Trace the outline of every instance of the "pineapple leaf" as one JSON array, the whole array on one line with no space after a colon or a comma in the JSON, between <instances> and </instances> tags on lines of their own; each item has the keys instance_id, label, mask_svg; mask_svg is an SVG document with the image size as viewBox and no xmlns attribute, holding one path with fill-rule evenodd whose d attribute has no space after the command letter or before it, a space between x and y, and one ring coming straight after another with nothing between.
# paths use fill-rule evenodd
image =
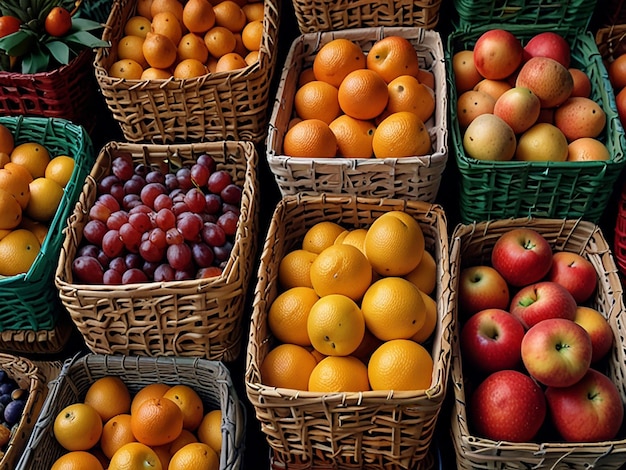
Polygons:
<instances>
[{"instance_id":1,"label":"pineapple leaf","mask_svg":"<svg viewBox=\"0 0 626 470\"><path fill-rule=\"evenodd\" d=\"M86 31L76 31L71 33L64 37L64 42L72 43L80 45L91 48L100 47L107 47L110 45L109 42L102 40L98 38L92 34Z\"/></svg>"},{"instance_id":2,"label":"pineapple leaf","mask_svg":"<svg viewBox=\"0 0 626 470\"><path fill-rule=\"evenodd\" d=\"M69 63L70 59L70 54L71 52L69 46L63 42L59 41L52 41L43 44L48 49L55 60L61 64L65 65Z\"/></svg>"}]
</instances>

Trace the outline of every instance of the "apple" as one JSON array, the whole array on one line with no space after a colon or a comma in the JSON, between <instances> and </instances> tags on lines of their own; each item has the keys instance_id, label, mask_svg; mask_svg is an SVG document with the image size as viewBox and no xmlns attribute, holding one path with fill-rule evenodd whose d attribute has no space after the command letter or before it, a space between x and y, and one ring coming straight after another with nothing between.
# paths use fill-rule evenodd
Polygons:
<instances>
[{"instance_id":1,"label":"apple","mask_svg":"<svg viewBox=\"0 0 626 470\"><path fill-rule=\"evenodd\" d=\"M460 344L464 363L474 369L489 373L507 369L516 369L521 363L521 343L525 333L525 329L518 319L505 310L494 308L483 310L472 315L462 327L460 337Z\"/></svg>"},{"instance_id":2,"label":"apple","mask_svg":"<svg viewBox=\"0 0 626 470\"><path fill-rule=\"evenodd\" d=\"M592 355L591 362L595 363L606 356L613 346L614 336L612 329L605 317L597 310L586 306L578 306L576 310L574 321L585 329L591 338L592 346Z\"/></svg>"},{"instance_id":3,"label":"apple","mask_svg":"<svg viewBox=\"0 0 626 470\"><path fill-rule=\"evenodd\" d=\"M524 47L523 52L523 60L526 61L532 57L548 57L553 59L562 64L565 68L569 68L571 59L571 49L569 44L565 38L559 34L554 32L547 31L536 34L528 41Z\"/></svg>"},{"instance_id":4,"label":"apple","mask_svg":"<svg viewBox=\"0 0 626 470\"><path fill-rule=\"evenodd\" d=\"M473 426L478 435L498 441L523 442L529 442L534 438L542 426L547 414L547 406L544 393L537 383L530 377L522 372L511 370L504 370L492 373L480 383L470 398L468 409L469 424Z\"/></svg>"},{"instance_id":5,"label":"apple","mask_svg":"<svg viewBox=\"0 0 626 470\"><path fill-rule=\"evenodd\" d=\"M513 87L502 94L496 101L494 105L493 113L503 119L506 123L510 125L515 134L521 134L535 124L540 114L541 104L539 99L530 89L523 87Z\"/></svg>"},{"instance_id":6,"label":"apple","mask_svg":"<svg viewBox=\"0 0 626 470\"><path fill-rule=\"evenodd\" d=\"M465 314L470 315L482 310L489 308L494 308L507 309L510 302L510 295L508 286L506 282L499 272L492 267L484 265L479 265L463 268L459 276L459 297L458 301L459 307Z\"/></svg>"},{"instance_id":7,"label":"apple","mask_svg":"<svg viewBox=\"0 0 626 470\"><path fill-rule=\"evenodd\" d=\"M508 31L496 28L484 32L479 37L473 48L473 54L474 64L479 73L485 78L498 80L506 78L515 72L523 60L523 47L520 41L515 35Z\"/></svg>"},{"instance_id":8,"label":"apple","mask_svg":"<svg viewBox=\"0 0 626 470\"><path fill-rule=\"evenodd\" d=\"M597 275L596 270L592 263L581 255L574 252L561 251L563 252L554 252L552 265L546 279L553 282L557 282L568 290L579 305L589 299L596 289L597 283Z\"/></svg>"},{"instance_id":9,"label":"apple","mask_svg":"<svg viewBox=\"0 0 626 470\"><path fill-rule=\"evenodd\" d=\"M557 387L566 387L572 385L581 379L590 367L592 354L592 345L590 336L585 329L572 320L561 318L550 318L539 322L529 329L522 339L521 350L522 361L531 377L543 385Z\"/></svg>"},{"instance_id":10,"label":"apple","mask_svg":"<svg viewBox=\"0 0 626 470\"><path fill-rule=\"evenodd\" d=\"M509 308L509 312L518 318L522 323L526 329L530 328L540 321L551 318L563 318L574 321L577 305L572 295L564 287L557 283L549 281L542 281L537 283L522 287L513 297Z\"/></svg>"},{"instance_id":11,"label":"apple","mask_svg":"<svg viewBox=\"0 0 626 470\"><path fill-rule=\"evenodd\" d=\"M552 248L546 239L538 232L530 228L520 227L509 230L502 234L494 244L491 254L491 264L509 284L517 287L527 285L541 280L548 272L552 263Z\"/></svg>"},{"instance_id":12,"label":"apple","mask_svg":"<svg viewBox=\"0 0 626 470\"><path fill-rule=\"evenodd\" d=\"M583 378L572 386L566 387L549 387L544 391L550 412L550 418L556 429L564 440L570 442L594 442L609 441L615 438L621 427L624 416L624 407L618 389L611 379L602 373L594 369L589 369Z\"/></svg>"}]
</instances>

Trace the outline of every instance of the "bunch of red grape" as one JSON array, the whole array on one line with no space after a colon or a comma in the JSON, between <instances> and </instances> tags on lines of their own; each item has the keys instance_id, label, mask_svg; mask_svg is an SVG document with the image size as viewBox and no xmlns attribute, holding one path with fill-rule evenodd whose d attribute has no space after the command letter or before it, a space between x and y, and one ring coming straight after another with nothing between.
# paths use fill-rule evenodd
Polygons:
<instances>
[{"instance_id":1,"label":"bunch of red grape","mask_svg":"<svg viewBox=\"0 0 626 470\"><path fill-rule=\"evenodd\" d=\"M134 164L130 156L123 154L115 157L111 164L111 173L98 182L96 199L89 212L89 219L83 229L83 238L71 267L76 281L91 284L115 285L155 281L159 282L213 277L220 275L231 253L239 219L242 194L242 187L233 181L231 174L225 170L218 170L215 160L208 154L201 154L193 165L165 171L145 164Z\"/></svg>"}]
</instances>

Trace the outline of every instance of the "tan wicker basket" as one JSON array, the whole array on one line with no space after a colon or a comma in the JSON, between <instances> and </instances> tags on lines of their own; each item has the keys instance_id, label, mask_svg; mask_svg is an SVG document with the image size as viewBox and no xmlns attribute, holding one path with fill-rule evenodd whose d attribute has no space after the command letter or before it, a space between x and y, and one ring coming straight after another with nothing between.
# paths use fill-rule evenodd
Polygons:
<instances>
[{"instance_id":1,"label":"tan wicker basket","mask_svg":"<svg viewBox=\"0 0 626 470\"><path fill-rule=\"evenodd\" d=\"M276 60L280 1L264 0L265 6L263 24L264 30L258 62L240 70L210 74L191 79L143 80L118 79L110 76L108 70L117 59L117 44L124 34L124 25L127 19L135 14L136 0L115 0L101 38L111 41L111 48L97 48L94 62L96 78L107 105L120 126L126 140L132 142L149 142L158 143L233 140L260 142L265 138L267 130L267 106L272 78Z\"/></svg>"},{"instance_id":2,"label":"tan wicker basket","mask_svg":"<svg viewBox=\"0 0 626 470\"><path fill-rule=\"evenodd\" d=\"M194 356L214 360L232 361L240 354L245 297L254 263L257 243L258 195L256 170L258 158L253 144L249 142L220 142L173 145L143 145L127 143L109 142L102 150L90 175L87 179L80 198L69 221L55 276L55 281L63 303L91 352L106 354L121 354ZM243 187L240 218L231 255L221 275L213 278L204 279L109 286L77 284L73 279L71 265L82 238L82 230L88 220L88 213L96 198L98 181L110 173L110 165L115 156L123 153L130 154L135 163L168 163L175 166L192 163L203 152L215 157L218 169L228 169L234 181Z\"/></svg>"},{"instance_id":3,"label":"tan wicker basket","mask_svg":"<svg viewBox=\"0 0 626 470\"><path fill-rule=\"evenodd\" d=\"M452 330L452 307L449 296L449 267L446 219L442 207L422 202L396 199L362 198L351 196L322 195L318 196L286 196L278 204L272 218L261 257L255 294L247 355L245 376L246 390L275 459L290 468L322 468L415 469L428 455L436 423L446 392ZM368 227L379 216L392 210L402 210L414 216L423 229L427 248L434 256L438 267L436 292L438 320L431 347L434 363L431 388L423 391L373 391L327 394L265 386L260 371L263 360L276 342L269 330L267 316L269 307L278 294L277 276L280 258L300 244L307 229L320 220L334 221L348 228Z\"/></svg>"},{"instance_id":4,"label":"tan wicker basket","mask_svg":"<svg viewBox=\"0 0 626 470\"><path fill-rule=\"evenodd\" d=\"M282 195L304 194L315 195L322 193L347 194L376 197L404 197L434 203L448 158L447 129L447 91L445 66L442 41L439 33L418 28L381 28L356 29L329 33L312 33L299 36L292 44L283 68L270 120L267 141L267 160ZM436 108L433 117L426 122L431 138L434 153L426 156L391 159L321 158L295 158L283 154L283 139L293 115L294 99L300 72L312 65L316 54L323 45L335 38L349 38L367 52L376 41L391 35L402 36L409 40L417 51L421 68L433 72L435 80Z\"/></svg>"},{"instance_id":5,"label":"tan wicker basket","mask_svg":"<svg viewBox=\"0 0 626 470\"><path fill-rule=\"evenodd\" d=\"M400 26L419 27L427 29L433 29L438 25L441 0L421 0L409 1L403 0L391 1L369 0L341 0L337 1L319 0L292 0L299 29L301 33L309 33L323 31L331 31L354 28L383 26L387 27Z\"/></svg>"},{"instance_id":6,"label":"tan wicker basket","mask_svg":"<svg viewBox=\"0 0 626 470\"><path fill-rule=\"evenodd\" d=\"M624 307L622 287L610 248L599 227L589 222L578 219L544 219L520 218L477 223L472 225L459 225L454 231L451 242L451 255L453 299L457 297L459 273L462 268L474 264L488 264L492 247L500 235L515 227L522 226L530 227L543 235L555 251L571 251L584 255L595 266L598 276L598 288L588 305L602 313L609 323L617 340L604 371L617 385L623 399L626 403L626 353L622 341L626 334L623 315ZM466 405L468 394L468 386L462 372L462 359L459 354L458 335L453 344L451 377L454 396L454 408L451 414L451 433L457 457L458 468L463 469L549 469L567 468L580 470L592 468L620 469L626 460L626 437L622 431L616 440L596 443L536 442L521 443L497 442L472 434L472 425L467 419Z\"/></svg>"}]
</instances>

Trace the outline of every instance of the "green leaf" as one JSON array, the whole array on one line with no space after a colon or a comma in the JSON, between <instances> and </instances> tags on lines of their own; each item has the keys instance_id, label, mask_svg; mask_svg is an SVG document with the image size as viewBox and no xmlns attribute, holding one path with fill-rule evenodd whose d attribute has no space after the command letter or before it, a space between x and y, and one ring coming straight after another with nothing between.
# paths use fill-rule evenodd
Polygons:
<instances>
[{"instance_id":1,"label":"green leaf","mask_svg":"<svg viewBox=\"0 0 626 470\"><path fill-rule=\"evenodd\" d=\"M63 38L65 42L68 42L81 45L89 48L102 47L109 47L110 43L101 39L97 37L92 34L85 31L78 31L69 34Z\"/></svg>"},{"instance_id":2,"label":"green leaf","mask_svg":"<svg viewBox=\"0 0 626 470\"><path fill-rule=\"evenodd\" d=\"M100 23L90 19L77 17L72 17L72 31L90 31L103 28L103 25Z\"/></svg>"},{"instance_id":3,"label":"green leaf","mask_svg":"<svg viewBox=\"0 0 626 470\"><path fill-rule=\"evenodd\" d=\"M60 63L65 65L69 63L70 59L70 55L71 51L68 45L63 42L59 41L52 41L44 44L56 61Z\"/></svg>"},{"instance_id":4,"label":"green leaf","mask_svg":"<svg viewBox=\"0 0 626 470\"><path fill-rule=\"evenodd\" d=\"M0 49L11 56L21 56L28 52L28 51L32 46L36 38L36 33L33 31L20 29L19 31L0 38Z\"/></svg>"},{"instance_id":5,"label":"green leaf","mask_svg":"<svg viewBox=\"0 0 626 470\"><path fill-rule=\"evenodd\" d=\"M34 50L29 54L23 57L22 62L22 74L31 74L48 71L47 70L49 62L49 55L38 49Z\"/></svg>"}]
</instances>

